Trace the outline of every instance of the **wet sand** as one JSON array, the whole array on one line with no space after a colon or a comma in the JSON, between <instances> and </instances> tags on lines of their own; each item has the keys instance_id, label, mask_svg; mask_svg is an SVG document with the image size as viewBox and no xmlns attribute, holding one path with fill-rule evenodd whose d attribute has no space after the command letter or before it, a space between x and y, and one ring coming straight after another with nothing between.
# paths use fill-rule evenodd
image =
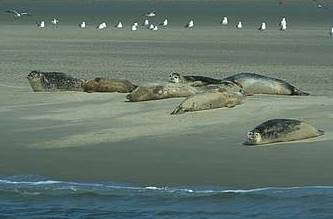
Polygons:
<instances>
[{"instance_id":1,"label":"wet sand","mask_svg":"<svg viewBox=\"0 0 333 219\"><path fill-rule=\"evenodd\" d=\"M221 30L214 27L203 27L188 31L175 27L157 32L141 31L133 33L128 30L98 32L92 27L82 31L70 26L63 26L56 29L38 30L28 25L16 26L6 25L1 28L0 53L1 57L0 110L0 175L37 174L57 179L137 183L147 185L212 185L249 187L266 186L333 185L333 162L331 158L333 151L333 91L332 60L333 44L324 27L301 26L285 33L275 30L259 33L253 27L238 32L231 27ZM313 93L308 97L262 96L251 96L241 105L231 109L222 109L171 116L170 113L183 98L137 103L126 103L125 94L65 92L57 93L33 93L25 77L30 71L35 70L62 71L74 76L89 79L97 76L124 79L140 84L148 82L164 82L171 71L176 71L219 78L239 72L255 72L284 79L301 89ZM274 118L292 118L304 120L325 131L325 135L315 139L289 143L255 147L242 145L248 131L263 121Z\"/></svg>"}]
</instances>

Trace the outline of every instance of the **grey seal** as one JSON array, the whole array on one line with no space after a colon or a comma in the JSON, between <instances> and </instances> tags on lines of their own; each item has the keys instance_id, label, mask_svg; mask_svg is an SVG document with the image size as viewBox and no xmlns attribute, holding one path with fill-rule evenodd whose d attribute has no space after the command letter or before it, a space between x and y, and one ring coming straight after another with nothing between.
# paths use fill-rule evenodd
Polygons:
<instances>
[{"instance_id":1,"label":"grey seal","mask_svg":"<svg viewBox=\"0 0 333 219\"><path fill-rule=\"evenodd\" d=\"M248 132L247 136L247 140L245 144L251 145L270 144L268 143L283 142L306 139L320 136L324 134L324 131L318 130L309 124L308 124L303 121L292 119L273 119L265 122L259 125L252 130Z\"/></svg>"},{"instance_id":2,"label":"grey seal","mask_svg":"<svg viewBox=\"0 0 333 219\"><path fill-rule=\"evenodd\" d=\"M197 111L214 109L219 108L226 107L230 108L235 106L241 104L245 98L245 97L242 93L238 92L230 92L224 89L218 89L218 90L202 93L196 94L189 97L184 100L181 104L177 106L173 112L171 113L172 115L177 114L181 114L181 113Z\"/></svg>"},{"instance_id":3,"label":"grey seal","mask_svg":"<svg viewBox=\"0 0 333 219\"><path fill-rule=\"evenodd\" d=\"M90 80L85 82L82 87L83 87L84 91L89 92L114 92L125 93L129 93L134 90L137 86L129 81L127 80L108 79L100 78L95 78L94 80Z\"/></svg>"},{"instance_id":4,"label":"grey seal","mask_svg":"<svg viewBox=\"0 0 333 219\"><path fill-rule=\"evenodd\" d=\"M37 92L48 91L83 91L82 86L85 80L72 77L60 72L50 72L32 71L32 72L28 74L27 78L33 90L33 91Z\"/></svg>"},{"instance_id":5,"label":"grey seal","mask_svg":"<svg viewBox=\"0 0 333 219\"><path fill-rule=\"evenodd\" d=\"M180 73L171 73L169 76L169 82L174 83L189 83L193 86L201 86L211 84L219 84L223 81L221 80L212 78L204 76L199 76L183 75L185 76L178 74Z\"/></svg>"},{"instance_id":6,"label":"grey seal","mask_svg":"<svg viewBox=\"0 0 333 219\"><path fill-rule=\"evenodd\" d=\"M244 90L247 94L263 94L284 95L293 95L306 96L311 94L302 91L294 86L285 81L278 79L258 74L254 73L240 73L223 79L224 80L231 81L240 85L241 85Z\"/></svg>"},{"instance_id":7,"label":"grey seal","mask_svg":"<svg viewBox=\"0 0 333 219\"><path fill-rule=\"evenodd\" d=\"M203 91L202 89L185 84L179 84L169 83L167 84L162 84L146 85L140 86L138 87L129 94L127 95L127 99L131 102L145 101L152 100L157 100L169 98L182 97L186 97Z\"/></svg>"}]
</instances>

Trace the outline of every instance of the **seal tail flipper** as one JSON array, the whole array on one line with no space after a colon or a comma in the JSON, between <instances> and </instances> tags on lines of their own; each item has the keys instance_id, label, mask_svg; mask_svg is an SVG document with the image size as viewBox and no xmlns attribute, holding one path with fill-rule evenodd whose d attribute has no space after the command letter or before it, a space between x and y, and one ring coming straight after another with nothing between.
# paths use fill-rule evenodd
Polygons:
<instances>
[{"instance_id":1,"label":"seal tail flipper","mask_svg":"<svg viewBox=\"0 0 333 219\"><path fill-rule=\"evenodd\" d=\"M325 134L325 131L323 130L318 130L318 136L321 136Z\"/></svg>"},{"instance_id":2,"label":"seal tail flipper","mask_svg":"<svg viewBox=\"0 0 333 219\"><path fill-rule=\"evenodd\" d=\"M294 88L292 95L305 96L309 96L310 94L311 93L304 92L300 90L299 90L296 88Z\"/></svg>"},{"instance_id":3,"label":"seal tail flipper","mask_svg":"<svg viewBox=\"0 0 333 219\"><path fill-rule=\"evenodd\" d=\"M177 114L181 114L185 113L185 112L182 106L180 105L181 106L177 106L175 110L174 110L169 114L173 115Z\"/></svg>"}]
</instances>

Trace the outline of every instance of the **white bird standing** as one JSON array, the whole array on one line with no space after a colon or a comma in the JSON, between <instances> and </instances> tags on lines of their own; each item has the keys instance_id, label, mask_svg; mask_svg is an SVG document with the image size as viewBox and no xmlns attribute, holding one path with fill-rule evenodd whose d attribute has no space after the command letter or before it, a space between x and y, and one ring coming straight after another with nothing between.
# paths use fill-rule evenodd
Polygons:
<instances>
[{"instance_id":1,"label":"white bird standing","mask_svg":"<svg viewBox=\"0 0 333 219\"><path fill-rule=\"evenodd\" d=\"M155 25L153 29L151 30L155 31L159 30L158 29L157 25L156 27Z\"/></svg>"},{"instance_id":2,"label":"white bird standing","mask_svg":"<svg viewBox=\"0 0 333 219\"><path fill-rule=\"evenodd\" d=\"M81 27L79 28L86 28L86 22L84 21L82 21L79 26Z\"/></svg>"},{"instance_id":3,"label":"white bird standing","mask_svg":"<svg viewBox=\"0 0 333 219\"><path fill-rule=\"evenodd\" d=\"M241 21L240 20L236 26L237 29L242 29L243 26Z\"/></svg>"},{"instance_id":4,"label":"white bird standing","mask_svg":"<svg viewBox=\"0 0 333 219\"><path fill-rule=\"evenodd\" d=\"M107 26L105 22L102 23L97 26L97 29L101 30L106 28Z\"/></svg>"},{"instance_id":5,"label":"white bird standing","mask_svg":"<svg viewBox=\"0 0 333 219\"><path fill-rule=\"evenodd\" d=\"M134 22L133 25L137 27L139 26L138 22Z\"/></svg>"},{"instance_id":6,"label":"white bird standing","mask_svg":"<svg viewBox=\"0 0 333 219\"><path fill-rule=\"evenodd\" d=\"M285 25L286 27L287 24L286 19L287 18L283 17L280 22L280 25L281 27Z\"/></svg>"},{"instance_id":7,"label":"white bird standing","mask_svg":"<svg viewBox=\"0 0 333 219\"><path fill-rule=\"evenodd\" d=\"M137 29L137 25L135 25L135 22L131 27L131 31L136 31Z\"/></svg>"},{"instance_id":8,"label":"white bird standing","mask_svg":"<svg viewBox=\"0 0 333 219\"><path fill-rule=\"evenodd\" d=\"M15 17L21 17L25 15L26 16L30 16L32 15L26 12L19 12L15 10L12 9L10 10L5 11L5 12L13 14Z\"/></svg>"},{"instance_id":9,"label":"white bird standing","mask_svg":"<svg viewBox=\"0 0 333 219\"><path fill-rule=\"evenodd\" d=\"M330 36L333 37L333 26L330 31Z\"/></svg>"},{"instance_id":10,"label":"white bird standing","mask_svg":"<svg viewBox=\"0 0 333 219\"><path fill-rule=\"evenodd\" d=\"M150 24L149 29L152 30L154 29L155 25L154 24Z\"/></svg>"},{"instance_id":11,"label":"white bird standing","mask_svg":"<svg viewBox=\"0 0 333 219\"><path fill-rule=\"evenodd\" d=\"M57 25L59 21L58 19L54 18L51 20L51 22L53 25Z\"/></svg>"},{"instance_id":12,"label":"white bird standing","mask_svg":"<svg viewBox=\"0 0 333 219\"><path fill-rule=\"evenodd\" d=\"M267 30L266 29L266 23L264 22L263 21L258 29L261 31Z\"/></svg>"},{"instance_id":13,"label":"white bird standing","mask_svg":"<svg viewBox=\"0 0 333 219\"><path fill-rule=\"evenodd\" d=\"M226 17L225 16L221 22L222 25L227 25L228 23L228 18Z\"/></svg>"},{"instance_id":14,"label":"white bird standing","mask_svg":"<svg viewBox=\"0 0 333 219\"><path fill-rule=\"evenodd\" d=\"M188 28L193 28L194 26L194 22L195 21L191 20L183 27Z\"/></svg>"},{"instance_id":15,"label":"white bird standing","mask_svg":"<svg viewBox=\"0 0 333 219\"><path fill-rule=\"evenodd\" d=\"M160 23L161 26L166 27L168 24L168 19L164 19L164 21Z\"/></svg>"},{"instance_id":16,"label":"white bird standing","mask_svg":"<svg viewBox=\"0 0 333 219\"><path fill-rule=\"evenodd\" d=\"M283 24L282 26L281 24L280 30L282 31L286 31L287 29L287 24Z\"/></svg>"},{"instance_id":17,"label":"white bird standing","mask_svg":"<svg viewBox=\"0 0 333 219\"><path fill-rule=\"evenodd\" d=\"M143 25L144 26L149 26L149 20L147 19L145 19Z\"/></svg>"},{"instance_id":18,"label":"white bird standing","mask_svg":"<svg viewBox=\"0 0 333 219\"><path fill-rule=\"evenodd\" d=\"M37 26L40 28L45 28L46 24L45 26L45 21L39 21L41 22L37 23Z\"/></svg>"},{"instance_id":19,"label":"white bird standing","mask_svg":"<svg viewBox=\"0 0 333 219\"><path fill-rule=\"evenodd\" d=\"M119 22L116 26L116 28L120 28L119 29L123 28L123 25L121 21L119 21Z\"/></svg>"}]
</instances>

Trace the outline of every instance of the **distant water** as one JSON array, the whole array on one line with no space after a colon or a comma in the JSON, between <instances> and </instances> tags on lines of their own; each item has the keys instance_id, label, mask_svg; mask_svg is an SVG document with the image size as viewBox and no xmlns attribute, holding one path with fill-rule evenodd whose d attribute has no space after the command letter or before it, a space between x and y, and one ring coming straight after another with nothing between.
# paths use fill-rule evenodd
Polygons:
<instances>
[{"instance_id":1,"label":"distant water","mask_svg":"<svg viewBox=\"0 0 333 219\"><path fill-rule=\"evenodd\" d=\"M179 0L175 1L155 0L128 1L116 0L91 0L87 1L73 0L72 1L64 0L28 1L18 0L2 1L0 7L4 10L15 8L20 11L29 11L33 16L22 19L16 19L5 13L0 14L0 24L25 24L34 25L36 21L45 20L49 25L51 18L56 17L60 19L60 25L77 25L81 20L86 20L89 25L95 25L102 21L106 22L110 25L115 25L120 19L125 25L129 25L135 21L142 22L144 18L144 13L153 10L157 11L157 16L149 19L154 23L160 22L165 18L169 19L170 26L182 26L190 19L194 19L197 26L218 26L220 21L223 16L228 16L230 24L236 25L236 22L240 20L247 26L252 25L258 26L259 22L266 21L269 25L276 26L282 16L287 17L288 22L293 25L298 24L319 24L325 26L331 25L333 20L332 12L333 4L331 1L326 1L325 5L329 9L319 8L311 1L285 1L285 4L279 5L277 0L253 1L219 1Z\"/></svg>"},{"instance_id":2,"label":"distant water","mask_svg":"<svg viewBox=\"0 0 333 219\"><path fill-rule=\"evenodd\" d=\"M333 186L289 187L274 187L250 189L237 189L218 187L158 187L152 186L142 187L131 185L112 183L91 183L56 181L46 178L33 176L0 177L0 218L131 218L250 218L272 218L329 219L333 218Z\"/></svg>"}]
</instances>

